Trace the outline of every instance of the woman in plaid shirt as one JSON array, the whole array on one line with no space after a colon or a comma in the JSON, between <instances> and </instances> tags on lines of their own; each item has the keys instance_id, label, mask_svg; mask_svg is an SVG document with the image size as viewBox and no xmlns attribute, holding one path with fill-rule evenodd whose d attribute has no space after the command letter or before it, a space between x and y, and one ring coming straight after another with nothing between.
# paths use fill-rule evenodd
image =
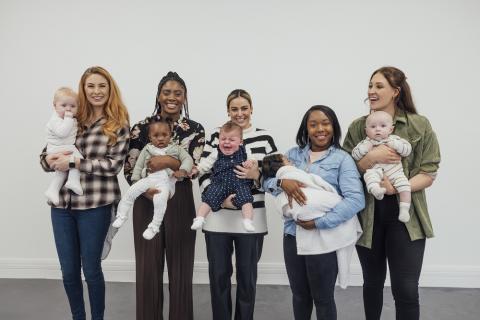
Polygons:
<instances>
[{"instance_id":1,"label":"woman in plaid shirt","mask_svg":"<svg viewBox=\"0 0 480 320\"><path fill-rule=\"evenodd\" d=\"M87 282L92 319L103 319L105 304L105 284L101 264L102 250L110 224L112 208L121 198L117 177L123 165L128 150L129 134L129 122L127 110L121 99L118 87L108 72L99 66L86 69L80 80L79 89L78 133L75 145L85 158L81 159L69 154L54 154L46 156L43 152L41 164L45 171L66 171L73 167L80 171L80 179L84 194L78 195L63 187L60 192L58 205L51 208L51 216L55 241L61 267L64 285L70 305L73 319L86 319L81 276L81 267Z\"/></svg>"},{"instance_id":2,"label":"woman in plaid shirt","mask_svg":"<svg viewBox=\"0 0 480 320\"><path fill-rule=\"evenodd\" d=\"M169 319L179 319L184 320L193 319L193 309L192 286L194 255L196 233L190 229L191 222L195 216L195 209L192 190L192 184L190 179L185 179L176 183L175 188L175 194L168 202L163 222L158 235L151 240L145 240L142 234L152 220L153 212L153 206L152 199L157 189L149 189L144 195L137 198L133 208L133 222L136 265L136 320L142 320L163 319L163 276L165 256L168 268L170 301L169 310ZM130 145L127 159L124 170L127 181L131 184L131 176L140 152L149 141L148 136L148 125L159 116L163 118L169 117L174 120L174 127L171 142L184 148L192 157L197 164L203 151L205 135L203 126L189 118L188 109L187 88L183 79L176 72L170 72L160 80L155 103L154 115L132 126ZM149 162L148 169L153 172L163 169L167 166L178 171L179 161L167 156L155 156Z\"/></svg>"}]
</instances>

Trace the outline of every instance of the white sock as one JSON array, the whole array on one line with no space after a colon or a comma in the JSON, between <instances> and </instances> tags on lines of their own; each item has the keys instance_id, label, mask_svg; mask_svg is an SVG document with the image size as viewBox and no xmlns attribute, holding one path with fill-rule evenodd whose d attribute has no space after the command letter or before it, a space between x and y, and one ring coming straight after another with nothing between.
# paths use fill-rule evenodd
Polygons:
<instances>
[{"instance_id":1,"label":"white sock","mask_svg":"<svg viewBox=\"0 0 480 320\"><path fill-rule=\"evenodd\" d=\"M383 188L378 186L374 186L370 189L370 193L378 200L382 200L384 197L385 191L386 193L386 188Z\"/></svg>"},{"instance_id":2,"label":"white sock","mask_svg":"<svg viewBox=\"0 0 480 320\"><path fill-rule=\"evenodd\" d=\"M65 184L66 188L71 190L78 195L83 195L83 191L82 187L80 183L80 173L78 169L70 169L68 174L68 178L66 183Z\"/></svg>"},{"instance_id":3,"label":"white sock","mask_svg":"<svg viewBox=\"0 0 480 320\"><path fill-rule=\"evenodd\" d=\"M255 230L254 223L253 225L253 220L244 218L242 221L243 226L247 232L254 232Z\"/></svg>"},{"instance_id":4,"label":"white sock","mask_svg":"<svg viewBox=\"0 0 480 320\"><path fill-rule=\"evenodd\" d=\"M143 236L146 240L151 240L158 232L159 231L155 231L152 227L149 227L144 231Z\"/></svg>"},{"instance_id":5,"label":"white sock","mask_svg":"<svg viewBox=\"0 0 480 320\"><path fill-rule=\"evenodd\" d=\"M191 226L191 229L194 230L198 230L202 228L206 218L199 216L195 218L194 218L193 222Z\"/></svg>"},{"instance_id":6,"label":"white sock","mask_svg":"<svg viewBox=\"0 0 480 320\"><path fill-rule=\"evenodd\" d=\"M50 202L55 206L59 204L59 194L58 190L52 190L50 187L45 193L45 195Z\"/></svg>"},{"instance_id":7,"label":"white sock","mask_svg":"<svg viewBox=\"0 0 480 320\"><path fill-rule=\"evenodd\" d=\"M126 220L126 217L117 217L113 223L112 224L113 227L115 228L119 228L123 225Z\"/></svg>"},{"instance_id":8,"label":"white sock","mask_svg":"<svg viewBox=\"0 0 480 320\"><path fill-rule=\"evenodd\" d=\"M399 215L398 219L402 222L405 223L409 221L410 217L409 211L410 207L410 203L402 202L400 202L399 205Z\"/></svg>"}]
</instances>

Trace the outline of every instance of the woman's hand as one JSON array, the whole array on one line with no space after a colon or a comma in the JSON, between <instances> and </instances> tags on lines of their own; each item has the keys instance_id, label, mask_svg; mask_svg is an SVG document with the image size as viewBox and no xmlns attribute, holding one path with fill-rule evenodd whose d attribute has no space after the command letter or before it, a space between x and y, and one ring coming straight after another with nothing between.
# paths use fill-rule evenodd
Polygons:
<instances>
[{"instance_id":1,"label":"woman's hand","mask_svg":"<svg viewBox=\"0 0 480 320\"><path fill-rule=\"evenodd\" d=\"M238 165L235 167L234 172L239 179L247 179L258 180L260 176L260 174L257 161L251 161L253 162L249 162L248 166L246 167Z\"/></svg>"},{"instance_id":2,"label":"woman's hand","mask_svg":"<svg viewBox=\"0 0 480 320\"><path fill-rule=\"evenodd\" d=\"M380 183L380 187L382 187L386 189L386 190L385 194L389 195L393 195L398 193L398 192L392 184L386 175L384 175L383 179Z\"/></svg>"},{"instance_id":3,"label":"woman's hand","mask_svg":"<svg viewBox=\"0 0 480 320\"><path fill-rule=\"evenodd\" d=\"M189 175L189 178L194 179L196 178L199 173L199 171L197 167L195 166L194 165Z\"/></svg>"},{"instance_id":4,"label":"woman's hand","mask_svg":"<svg viewBox=\"0 0 480 320\"><path fill-rule=\"evenodd\" d=\"M296 224L307 230L311 230L316 228L316 226L314 220L302 221L304 220L298 220L297 219Z\"/></svg>"},{"instance_id":5,"label":"woman's hand","mask_svg":"<svg viewBox=\"0 0 480 320\"><path fill-rule=\"evenodd\" d=\"M175 171L173 174L173 176L178 180L180 180L184 178L189 177L189 173L185 170L183 169L182 169Z\"/></svg>"},{"instance_id":6,"label":"woman's hand","mask_svg":"<svg viewBox=\"0 0 480 320\"><path fill-rule=\"evenodd\" d=\"M231 194L224 200L222 204L222 208L235 209L239 209L233 204L232 199L237 195L235 194Z\"/></svg>"},{"instance_id":7,"label":"woman's hand","mask_svg":"<svg viewBox=\"0 0 480 320\"><path fill-rule=\"evenodd\" d=\"M305 187L305 185L295 180L287 179L282 179L281 189L282 188L283 189L287 196L289 203L290 208L292 208L292 200L295 200L298 204L302 206L306 204L307 199L305 195L301 189L303 187Z\"/></svg>"},{"instance_id":8,"label":"woman's hand","mask_svg":"<svg viewBox=\"0 0 480 320\"><path fill-rule=\"evenodd\" d=\"M151 172L156 172L164 169L169 168L174 171L178 170L180 166L180 161L172 157L168 156L153 156L148 162L147 167L150 173Z\"/></svg>"},{"instance_id":9,"label":"woman's hand","mask_svg":"<svg viewBox=\"0 0 480 320\"><path fill-rule=\"evenodd\" d=\"M369 159L374 163L391 164L399 163L401 160L401 156L393 149L385 145L379 145L371 150L368 154Z\"/></svg>"},{"instance_id":10,"label":"woman's hand","mask_svg":"<svg viewBox=\"0 0 480 320\"><path fill-rule=\"evenodd\" d=\"M68 171L69 169L69 165L70 159L72 152L70 151L66 151L64 152L63 152L47 155L45 159L47 162L50 168L57 171Z\"/></svg>"},{"instance_id":11,"label":"woman's hand","mask_svg":"<svg viewBox=\"0 0 480 320\"><path fill-rule=\"evenodd\" d=\"M143 194L143 195L150 200L153 200L154 195L160 193L161 191L160 189L150 188Z\"/></svg>"}]
</instances>

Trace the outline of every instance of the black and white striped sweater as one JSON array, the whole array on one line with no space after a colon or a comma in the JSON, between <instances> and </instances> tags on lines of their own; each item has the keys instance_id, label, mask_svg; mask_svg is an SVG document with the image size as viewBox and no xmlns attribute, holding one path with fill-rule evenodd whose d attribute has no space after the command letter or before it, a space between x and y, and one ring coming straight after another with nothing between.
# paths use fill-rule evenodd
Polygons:
<instances>
[{"instance_id":1,"label":"black and white striped sweater","mask_svg":"<svg viewBox=\"0 0 480 320\"><path fill-rule=\"evenodd\" d=\"M246 233L242 225L242 221L241 210L220 209L219 211L210 213L207 218L203 228L204 232L237 233ZM262 160L265 155L277 152L277 148L272 137L266 130L252 127L243 130L243 143L246 149L249 149L252 155L259 163L259 169L262 165ZM253 189L252 192L254 199L253 205L254 209L254 217L253 221L255 226L255 233L267 233L267 225L265 205L265 196L263 190L259 189ZM219 141L219 129L218 127L206 142L201 158L207 157L212 151L218 147ZM210 184L210 173L206 173L199 178L201 191Z\"/></svg>"}]
</instances>

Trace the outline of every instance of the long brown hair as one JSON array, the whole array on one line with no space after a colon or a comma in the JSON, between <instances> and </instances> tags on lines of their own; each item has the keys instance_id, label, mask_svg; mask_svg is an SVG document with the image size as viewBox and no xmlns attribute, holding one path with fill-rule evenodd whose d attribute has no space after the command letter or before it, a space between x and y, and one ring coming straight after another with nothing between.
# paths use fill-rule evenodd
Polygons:
<instances>
[{"instance_id":1,"label":"long brown hair","mask_svg":"<svg viewBox=\"0 0 480 320\"><path fill-rule=\"evenodd\" d=\"M94 116L94 110L92 105L87 100L85 90L85 82L88 77L93 74L98 74L105 78L109 85L109 97L104 110L104 116L106 120L102 128L103 133L109 138L108 144L115 144L117 139L116 132L121 128L129 124L129 117L128 112L121 98L119 88L110 74L107 70L99 66L94 66L87 69L83 74L80 81L78 93L79 97L79 108L77 116L80 131L82 131L84 125L91 122Z\"/></svg>"},{"instance_id":2,"label":"long brown hair","mask_svg":"<svg viewBox=\"0 0 480 320\"><path fill-rule=\"evenodd\" d=\"M371 80L375 74L380 73L384 76L390 85L391 86L399 90L399 94L395 99L395 106L402 110L410 113L417 114L416 108L414 104L409 85L406 80L407 79L405 75L402 71L395 67L390 66L386 66L378 69L373 72L370 79Z\"/></svg>"}]
</instances>

